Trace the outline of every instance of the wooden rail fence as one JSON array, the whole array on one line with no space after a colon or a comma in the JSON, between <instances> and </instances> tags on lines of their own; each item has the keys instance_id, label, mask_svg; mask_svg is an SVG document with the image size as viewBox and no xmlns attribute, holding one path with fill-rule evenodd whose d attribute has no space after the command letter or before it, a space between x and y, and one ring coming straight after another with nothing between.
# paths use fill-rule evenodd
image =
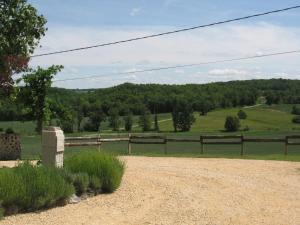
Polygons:
<instances>
[{"instance_id":1,"label":"wooden rail fence","mask_svg":"<svg viewBox=\"0 0 300 225\"><path fill-rule=\"evenodd\" d=\"M244 143L285 143L284 154L287 155L288 153L288 146L300 146L300 135L293 135L287 136L283 138L247 138L242 135L201 135L199 139L175 138L169 138L165 135L135 135L129 134L128 137L122 138L111 138L91 137L65 137L65 147L92 146L98 146L99 151L102 143L113 142L128 142L128 152L129 156L132 152L132 144L146 145L150 144L157 145L164 145L164 153L167 154L168 153L167 144L169 142L187 142L200 143L201 149L201 154L204 154L204 149L205 145L240 145L240 153L242 157L244 154Z\"/></svg>"}]
</instances>

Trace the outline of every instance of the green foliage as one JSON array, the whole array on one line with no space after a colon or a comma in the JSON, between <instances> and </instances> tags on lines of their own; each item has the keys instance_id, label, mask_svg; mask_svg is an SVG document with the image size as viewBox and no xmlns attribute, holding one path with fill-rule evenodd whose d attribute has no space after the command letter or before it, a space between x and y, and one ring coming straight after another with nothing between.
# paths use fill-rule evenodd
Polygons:
<instances>
[{"instance_id":1,"label":"green foliage","mask_svg":"<svg viewBox=\"0 0 300 225\"><path fill-rule=\"evenodd\" d=\"M237 114L239 119L243 120L241 119L247 119L247 115L245 111L241 110L239 110L238 114Z\"/></svg>"},{"instance_id":2,"label":"green foliage","mask_svg":"<svg viewBox=\"0 0 300 225\"><path fill-rule=\"evenodd\" d=\"M193 109L191 104L190 104L186 101L182 99L178 100L179 99L176 99L173 105L173 110L172 117L174 129L175 133L176 132L179 130L184 132L190 130L192 125L195 121L195 118L193 114Z\"/></svg>"},{"instance_id":3,"label":"green foliage","mask_svg":"<svg viewBox=\"0 0 300 225\"><path fill-rule=\"evenodd\" d=\"M33 166L28 163L24 163L13 169L0 169L0 198L3 202L3 206L6 214L15 213L19 211L33 211L54 206L65 201L74 193L74 189L72 185L67 183L61 175L59 170L55 168L50 168L42 166Z\"/></svg>"},{"instance_id":4,"label":"green foliage","mask_svg":"<svg viewBox=\"0 0 300 225\"><path fill-rule=\"evenodd\" d=\"M293 123L300 124L300 116L295 116L292 120Z\"/></svg>"},{"instance_id":5,"label":"green foliage","mask_svg":"<svg viewBox=\"0 0 300 225\"><path fill-rule=\"evenodd\" d=\"M159 127L158 120L158 116L156 113L154 116L154 130L157 132L159 132Z\"/></svg>"},{"instance_id":6,"label":"green foliage","mask_svg":"<svg viewBox=\"0 0 300 225\"><path fill-rule=\"evenodd\" d=\"M0 221L4 216L4 210L1 206L1 203L0 205Z\"/></svg>"},{"instance_id":7,"label":"green foliage","mask_svg":"<svg viewBox=\"0 0 300 225\"><path fill-rule=\"evenodd\" d=\"M86 173L81 172L79 173L74 174L74 179L73 184L75 188L76 192L76 194L80 196L81 195L86 192L89 185L89 180L90 182L89 175Z\"/></svg>"},{"instance_id":8,"label":"green foliage","mask_svg":"<svg viewBox=\"0 0 300 225\"><path fill-rule=\"evenodd\" d=\"M74 173L82 172L86 173L91 177L97 177L102 184L101 187L102 191L110 193L115 191L119 186L121 182L123 175L124 171L124 167L123 163L119 161L116 157L107 154L96 152L85 152L83 153L77 154L65 160L65 165L66 169Z\"/></svg>"},{"instance_id":9,"label":"green foliage","mask_svg":"<svg viewBox=\"0 0 300 225\"><path fill-rule=\"evenodd\" d=\"M47 99L49 103L49 110L51 111L50 116L51 114L51 120L56 120L57 122L56 126L60 126L65 133L73 133L74 131L75 116L75 112L72 111L72 109L65 106L61 103L51 100Z\"/></svg>"},{"instance_id":10,"label":"green foliage","mask_svg":"<svg viewBox=\"0 0 300 225\"><path fill-rule=\"evenodd\" d=\"M67 200L74 192L73 186L69 184L61 177L59 172L56 168L52 168L41 166L39 167L30 165L29 163L25 163L15 168L15 173L21 177L25 190L26 195L22 197L22 208L29 211L34 210L40 209L46 207L51 207L55 205L60 202Z\"/></svg>"},{"instance_id":11,"label":"green foliage","mask_svg":"<svg viewBox=\"0 0 300 225\"><path fill-rule=\"evenodd\" d=\"M277 94L273 92L269 92L266 96L266 103L267 105L278 104L280 101L280 95L275 95Z\"/></svg>"},{"instance_id":12,"label":"green foliage","mask_svg":"<svg viewBox=\"0 0 300 225\"><path fill-rule=\"evenodd\" d=\"M151 114L149 110L144 110L142 114L139 119L139 125L142 129L144 131L150 131L151 129Z\"/></svg>"},{"instance_id":13,"label":"green foliage","mask_svg":"<svg viewBox=\"0 0 300 225\"><path fill-rule=\"evenodd\" d=\"M124 118L125 125L125 129L126 131L130 131L132 130L133 122L133 115L131 112L127 114Z\"/></svg>"},{"instance_id":14,"label":"green foliage","mask_svg":"<svg viewBox=\"0 0 300 225\"><path fill-rule=\"evenodd\" d=\"M224 82L205 84L173 85L161 85L149 84L145 85L129 84L125 84L110 88L85 90L72 90L57 88L50 88L48 94L50 100L49 105L52 114L57 112L61 106L72 112L73 121L77 128L83 128L88 119L87 131L98 131L99 126L104 122L106 117L111 109L117 109L120 117L126 115L129 110L135 115L141 115L147 108L153 114L172 113L174 106L174 99L183 99L187 102L192 105L193 111L198 111L201 115L219 109L233 107L239 107L247 105L255 105L258 99L262 99L262 96L272 95L281 102L289 104L295 104L300 103L300 81L294 80L273 79L271 80L257 80ZM15 103L9 102L3 103L6 107L0 107L0 119L6 120L18 120L22 119L26 121L33 118L24 117L26 111L20 100L17 107ZM222 128L225 122L222 121ZM56 104L59 106L52 108ZM60 119L59 114L56 118Z\"/></svg>"},{"instance_id":15,"label":"green foliage","mask_svg":"<svg viewBox=\"0 0 300 225\"><path fill-rule=\"evenodd\" d=\"M30 71L32 72L23 76L23 80L25 84L25 86L20 93L19 97L22 101L28 108L28 113L34 117L37 121L37 132L42 132L43 123L49 124L51 116L51 112L49 108L49 102L47 96L48 91L51 86L53 77L60 71L64 68L61 66L52 66L47 69L43 69L39 66L36 70Z\"/></svg>"},{"instance_id":16,"label":"green foliage","mask_svg":"<svg viewBox=\"0 0 300 225\"><path fill-rule=\"evenodd\" d=\"M84 129L86 131L99 131L100 126L103 121L105 121L106 117L105 113L103 112L102 105L98 102L91 106L92 107L88 110L90 111L88 115L89 117L89 119L87 123L85 124Z\"/></svg>"},{"instance_id":17,"label":"green foliage","mask_svg":"<svg viewBox=\"0 0 300 225\"><path fill-rule=\"evenodd\" d=\"M195 104L195 109L200 112L201 115L203 116L207 115L207 114L213 107L213 106L211 102L211 100L207 99L199 99L201 100L197 100Z\"/></svg>"},{"instance_id":18,"label":"green foliage","mask_svg":"<svg viewBox=\"0 0 300 225\"><path fill-rule=\"evenodd\" d=\"M118 109L117 108L113 108L109 110L109 124L111 128L115 131L118 131L121 125L121 122Z\"/></svg>"},{"instance_id":19,"label":"green foliage","mask_svg":"<svg viewBox=\"0 0 300 225\"><path fill-rule=\"evenodd\" d=\"M43 16L38 14L37 10L25 0L11 0L7 1L0 1L0 84L1 90L5 89L9 90L14 82L11 76L15 73L25 72L29 61L29 57L34 51L34 50L38 45L40 39L45 35L46 27L45 29L46 20Z\"/></svg>"},{"instance_id":20,"label":"green foliage","mask_svg":"<svg viewBox=\"0 0 300 225\"><path fill-rule=\"evenodd\" d=\"M296 115L300 115L300 107L298 106L293 106L292 110L292 114Z\"/></svg>"},{"instance_id":21,"label":"green foliage","mask_svg":"<svg viewBox=\"0 0 300 225\"><path fill-rule=\"evenodd\" d=\"M23 208L23 200L26 196L26 192L24 184L22 179L14 170L10 169L0 169L0 198L2 202L2 208L3 206L7 214L11 214L16 213Z\"/></svg>"},{"instance_id":22,"label":"green foliage","mask_svg":"<svg viewBox=\"0 0 300 225\"><path fill-rule=\"evenodd\" d=\"M100 191L102 186L102 182L99 177L93 175L89 177L89 188L95 192L96 194Z\"/></svg>"},{"instance_id":23,"label":"green foliage","mask_svg":"<svg viewBox=\"0 0 300 225\"><path fill-rule=\"evenodd\" d=\"M240 122L238 118L234 116L227 116L224 127L225 127L225 130L229 132L233 132L237 131L240 127Z\"/></svg>"},{"instance_id":24,"label":"green foliage","mask_svg":"<svg viewBox=\"0 0 300 225\"><path fill-rule=\"evenodd\" d=\"M244 126L246 127L242 130L245 131L250 131L250 127L248 126Z\"/></svg>"},{"instance_id":25,"label":"green foliage","mask_svg":"<svg viewBox=\"0 0 300 225\"><path fill-rule=\"evenodd\" d=\"M5 132L5 134L14 134L15 133L13 129L11 128L7 128Z\"/></svg>"}]
</instances>

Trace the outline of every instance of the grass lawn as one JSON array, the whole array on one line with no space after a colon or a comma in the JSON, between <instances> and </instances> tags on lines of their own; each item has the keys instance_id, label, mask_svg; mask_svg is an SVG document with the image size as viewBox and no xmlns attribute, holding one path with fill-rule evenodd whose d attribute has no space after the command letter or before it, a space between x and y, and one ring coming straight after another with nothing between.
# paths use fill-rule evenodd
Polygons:
<instances>
[{"instance_id":1,"label":"grass lawn","mask_svg":"<svg viewBox=\"0 0 300 225\"><path fill-rule=\"evenodd\" d=\"M300 134L300 125L291 123L293 117L290 113L293 105L278 105L270 106L263 105L256 107L243 109L249 117L241 122L242 125L241 130L247 125L251 130L245 132L240 131L234 134L242 134L247 137L282 137L293 134ZM195 112L196 121L190 132L178 133L173 132L172 122L170 114L159 114L159 125L161 132L169 137L194 138L198 138L202 134L227 134L223 132L224 121L227 115L236 115L239 109L240 108L224 109L211 112L206 116L200 116ZM211 157L240 158L240 146L219 145L205 146L204 156L200 154L200 143L168 143L168 156L185 157ZM293 146L289 147L289 156L283 155L284 149L284 145L280 143L247 143L245 146L245 155L241 158L250 159L264 159L281 160L300 161L300 146ZM16 131L22 134L22 158L38 158L41 152L41 137L34 133L35 124L32 122L0 122L0 127L5 129L10 126ZM135 155L160 156L164 156L163 152L164 148L162 145L133 145L132 152ZM101 150L118 154L126 154L127 150L127 143L104 143ZM77 148L66 148L66 154L72 154L84 150L96 150L98 147L79 147ZM85 132L71 134L71 136L80 136L96 134ZM105 137L116 136L109 131L100 134ZM134 132L140 132L140 128L134 126ZM120 132L119 136L127 136L125 132ZM110 129L104 123L102 128ZM135 125L137 125L138 117L135 117Z\"/></svg>"}]
</instances>

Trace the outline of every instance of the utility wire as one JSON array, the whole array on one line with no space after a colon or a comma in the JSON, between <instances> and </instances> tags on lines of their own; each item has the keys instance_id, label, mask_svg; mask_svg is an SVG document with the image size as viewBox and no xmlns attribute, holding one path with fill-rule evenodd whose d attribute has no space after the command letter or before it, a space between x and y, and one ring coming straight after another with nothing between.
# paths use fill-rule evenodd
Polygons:
<instances>
[{"instance_id":1,"label":"utility wire","mask_svg":"<svg viewBox=\"0 0 300 225\"><path fill-rule=\"evenodd\" d=\"M284 55L291 54L300 53L300 50L295 50L291 51L279 52L274 53L258 55L251 56L238 58L220 60L204 62L192 64L179 65L175 66L163 67L153 68L149 69L132 71L119 73L115 73L99 75L88 76L69 78L67 79L55 80L52 82L61 82L79 80L90 79L102 77L117 75L124 75L140 73L146 72L150 72L164 70L174 69L179 68L192 67L201 65L214 64L228 62L239 61L253 59L258 58L262 58L274 56Z\"/></svg>"},{"instance_id":2,"label":"utility wire","mask_svg":"<svg viewBox=\"0 0 300 225\"><path fill-rule=\"evenodd\" d=\"M95 45L65 50L46 53L36 54L37 55L32 55L31 58L38 57L53 55L71 52L80 51L95 48L113 45L125 43L135 41L162 36L167 35L193 30L197 29L202 28L229 23L233 22L262 16L277 13L300 8L300 4L296 6L290 7L261 13L247 16L218 22L211 23L209 24L196 26L187 28L181 29L150 35L133 38L129 39L106 43Z\"/></svg>"}]
</instances>

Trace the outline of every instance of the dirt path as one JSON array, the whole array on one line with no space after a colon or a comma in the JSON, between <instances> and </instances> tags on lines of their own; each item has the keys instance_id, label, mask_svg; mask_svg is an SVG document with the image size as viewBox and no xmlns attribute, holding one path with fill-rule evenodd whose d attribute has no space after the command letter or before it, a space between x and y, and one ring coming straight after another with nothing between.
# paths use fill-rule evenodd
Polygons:
<instances>
[{"instance_id":1,"label":"dirt path","mask_svg":"<svg viewBox=\"0 0 300 225\"><path fill-rule=\"evenodd\" d=\"M127 164L127 168L122 186L116 193L109 195L101 195L87 200L75 205L70 205L38 213L33 213L9 217L0 222L0 224L28 225L41 224L45 225L66 224L78 225L83 224L95 225L102 224L106 225L115 224L133 225L166 224L175 225L179 224L216 225L253 225L257 224L276 225L300 225L300 163L268 161L216 159L153 158L141 157L123 157Z\"/></svg>"}]
</instances>

